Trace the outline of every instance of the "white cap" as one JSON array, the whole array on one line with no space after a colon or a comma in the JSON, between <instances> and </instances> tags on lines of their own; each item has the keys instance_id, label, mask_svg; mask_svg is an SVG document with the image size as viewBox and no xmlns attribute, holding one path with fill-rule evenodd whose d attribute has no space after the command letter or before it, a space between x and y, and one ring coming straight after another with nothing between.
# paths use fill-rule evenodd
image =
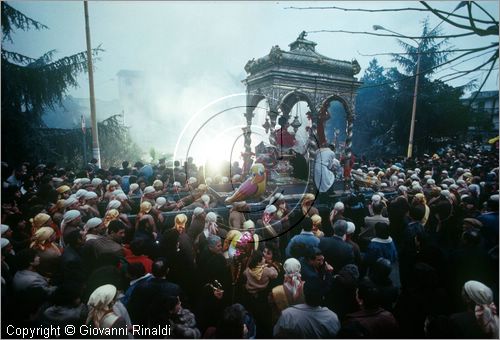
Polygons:
<instances>
[{"instance_id":1,"label":"white cap","mask_svg":"<svg viewBox=\"0 0 500 340\"><path fill-rule=\"evenodd\" d=\"M450 192L447 190L441 190L441 195L447 198L451 197L450 196Z\"/></svg>"},{"instance_id":2,"label":"white cap","mask_svg":"<svg viewBox=\"0 0 500 340\"><path fill-rule=\"evenodd\" d=\"M3 224L1 224L1 233L2 235L10 229L11 228L7 225Z\"/></svg>"},{"instance_id":3,"label":"white cap","mask_svg":"<svg viewBox=\"0 0 500 340\"><path fill-rule=\"evenodd\" d=\"M144 189L143 193L146 194L154 193L155 191L154 187L152 186L148 186Z\"/></svg>"},{"instance_id":4,"label":"white cap","mask_svg":"<svg viewBox=\"0 0 500 340\"><path fill-rule=\"evenodd\" d=\"M381 196L377 194L374 194L371 199L373 203L376 203L381 201Z\"/></svg>"},{"instance_id":5,"label":"white cap","mask_svg":"<svg viewBox=\"0 0 500 340\"><path fill-rule=\"evenodd\" d=\"M108 203L107 207L107 210L112 209L117 209L121 206L121 202L117 200L112 200Z\"/></svg>"},{"instance_id":6,"label":"white cap","mask_svg":"<svg viewBox=\"0 0 500 340\"><path fill-rule=\"evenodd\" d=\"M252 220L248 220L243 223L243 228L246 230L250 229L255 228L255 224Z\"/></svg>"},{"instance_id":7,"label":"white cap","mask_svg":"<svg viewBox=\"0 0 500 340\"><path fill-rule=\"evenodd\" d=\"M271 214L276 212L277 210L276 206L272 205L267 205L264 211L264 213L266 213Z\"/></svg>"},{"instance_id":8,"label":"white cap","mask_svg":"<svg viewBox=\"0 0 500 340\"><path fill-rule=\"evenodd\" d=\"M81 199L79 198L84 197L87 192L87 190L83 189L79 189L75 194L77 199Z\"/></svg>"},{"instance_id":9,"label":"white cap","mask_svg":"<svg viewBox=\"0 0 500 340\"><path fill-rule=\"evenodd\" d=\"M204 209L200 207L196 207L193 212L193 215L196 216L197 216L203 213L204 211Z\"/></svg>"},{"instance_id":10,"label":"white cap","mask_svg":"<svg viewBox=\"0 0 500 340\"><path fill-rule=\"evenodd\" d=\"M5 238L1 238L0 245L1 243L1 249L2 249L11 243L10 242L9 240Z\"/></svg>"},{"instance_id":11,"label":"white cap","mask_svg":"<svg viewBox=\"0 0 500 340\"><path fill-rule=\"evenodd\" d=\"M124 193L122 192L120 193L115 196L117 200L121 201L128 200L128 196Z\"/></svg>"},{"instance_id":12,"label":"white cap","mask_svg":"<svg viewBox=\"0 0 500 340\"><path fill-rule=\"evenodd\" d=\"M201 196L201 200L206 204L208 204L210 201L210 196L209 196L205 194Z\"/></svg>"},{"instance_id":13,"label":"white cap","mask_svg":"<svg viewBox=\"0 0 500 340\"><path fill-rule=\"evenodd\" d=\"M208 212L205 218L206 223L207 222L215 222L217 221L217 217L216 213L212 212Z\"/></svg>"},{"instance_id":14,"label":"white cap","mask_svg":"<svg viewBox=\"0 0 500 340\"><path fill-rule=\"evenodd\" d=\"M194 177L190 177L188 180L188 184L193 184L197 182L197 179Z\"/></svg>"},{"instance_id":15,"label":"white cap","mask_svg":"<svg viewBox=\"0 0 500 340\"><path fill-rule=\"evenodd\" d=\"M87 194L86 192L84 198L87 200L93 199L98 197L98 196L95 192L91 191L87 191Z\"/></svg>"},{"instance_id":16,"label":"white cap","mask_svg":"<svg viewBox=\"0 0 500 340\"><path fill-rule=\"evenodd\" d=\"M82 183L82 185L91 183L91 180L88 178L81 178L79 182L81 185Z\"/></svg>"},{"instance_id":17,"label":"white cap","mask_svg":"<svg viewBox=\"0 0 500 340\"><path fill-rule=\"evenodd\" d=\"M346 233L348 234L352 234L354 233L356 228L354 223L349 221L347 221L347 229Z\"/></svg>"},{"instance_id":18,"label":"white cap","mask_svg":"<svg viewBox=\"0 0 500 340\"><path fill-rule=\"evenodd\" d=\"M334 206L334 210L339 211L344 210L345 208L344 204L343 203L339 201L340 202L336 202Z\"/></svg>"},{"instance_id":19,"label":"white cap","mask_svg":"<svg viewBox=\"0 0 500 340\"><path fill-rule=\"evenodd\" d=\"M72 196L68 197L68 199L66 199L64 203L64 207L66 208L78 202L78 200L74 197L70 197Z\"/></svg>"},{"instance_id":20,"label":"white cap","mask_svg":"<svg viewBox=\"0 0 500 340\"><path fill-rule=\"evenodd\" d=\"M90 219L86 222L86 223L84 227L85 230L89 230L94 228L102 224L102 219L98 218L99 217L95 217Z\"/></svg>"},{"instance_id":21,"label":"white cap","mask_svg":"<svg viewBox=\"0 0 500 340\"><path fill-rule=\"evenodd\" d=\"M158 197L156 200L156 204L155 205L156 209L158 209L162 207L162 206L166 204L167 201L166 198L162 197Z\"/></svg>"},{"instance_id":22,"label":"white cap","mask_svg":"<svg viewBox=\"0 0 500 340\"><path fill-rule=\"evenodd\" d=\"M101 184L102 184L102 180L101 179L96 177L97 178L93 178L91 183L93 186L97 186Z\"/></svg>"},{"instance_id":23,"label":"white cap","mask_svg":"<svg viewBox=\"0 0 500 340\"><path fill-rule=\"evenodd\" d=\"M63 216L63 221L65 221L67 223L72 221L81 216L81 215L80 211L76 210L68 210Z\"/></svg>"}]
</instances>

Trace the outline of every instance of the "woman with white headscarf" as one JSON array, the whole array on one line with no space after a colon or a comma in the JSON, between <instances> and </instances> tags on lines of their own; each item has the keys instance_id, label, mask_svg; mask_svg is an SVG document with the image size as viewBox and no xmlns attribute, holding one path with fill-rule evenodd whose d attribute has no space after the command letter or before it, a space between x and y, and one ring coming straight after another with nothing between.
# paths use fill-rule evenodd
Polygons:
<instances>
[{"instance_id":1,"label":"woman with white headscarf","mask_svg":"<svg viewBox=\"0 0 500 340\"><path fill-rule=\"evenodd\" d=\"M126 328L126 323L124 319L116 314L113 310L113 306L116 300L117 291L116 287L110 284L106 284L97 288L90 296L88 302L89 311L86 323L97 328Z\"/></svg>"},{"instance_id":2,"label":"woman with white headscarf","mask_svg":"<svg viewBox=\"0 0 500 340\"><path fill-rule=\"evenodd\" d=\"M481 282L471 280L466 282L463 288L464 292L470 300L475 303L474 312L475 317L479 326L488 338L497 339L499 338L499 319L497 313L497 309L493 301L493 294L492 290Z\"/></svg>"},{"instance_id":3,"label":"woman with white headscarf","mask_svg":"<svg viewBox=\"0 0 500 340\"><path fill-rule=\"evenodd\" d=\"M282 311L292 305L304 303L304 299L303 290L304 282L301 278L301 264L296 258L289 258L284 262L283 267L285 272L283 284L273 288L270 295L273 312L273 320L277 321Z\"/></svg>"}]
</instances>

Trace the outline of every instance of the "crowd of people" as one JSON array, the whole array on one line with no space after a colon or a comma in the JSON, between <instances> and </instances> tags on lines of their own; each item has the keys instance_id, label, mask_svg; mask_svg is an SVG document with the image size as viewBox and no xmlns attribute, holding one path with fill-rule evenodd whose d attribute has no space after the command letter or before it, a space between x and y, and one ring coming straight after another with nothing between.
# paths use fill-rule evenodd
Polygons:
<instances>
[{"instance_id":1,"label":"crowd of people","mask_svg":"<svg viewBox=\"0 0 500 340\"><path fill-rule=\"evenodd\" d=\"M162 160L157 165L123 162L122 167L99 168L95 160L79 172L54 164L2 164L1 266L2 298L2 337L13 337L5 326L28 327L76 325L104 330L125 329L128 338L411 338L498 338L499 172L498 153L478 152L470 145L459 145L434 154L407 160L357 160L352 170L378 187L366 200L329 198L322 193L320 200L313 192L303 194L296 206L280 192L272 196L262 211L253 211L245 200L226 207L211 186L229 184L236 187L246 178L238 164L232 164L230 177L207 178L190 158L182 167L177 161L172 169ZM135 333L134 324L149 328L169 326L169 334ZM123 333L91 333L93 337L124 337Z\"/></svg>"}]
</instances>

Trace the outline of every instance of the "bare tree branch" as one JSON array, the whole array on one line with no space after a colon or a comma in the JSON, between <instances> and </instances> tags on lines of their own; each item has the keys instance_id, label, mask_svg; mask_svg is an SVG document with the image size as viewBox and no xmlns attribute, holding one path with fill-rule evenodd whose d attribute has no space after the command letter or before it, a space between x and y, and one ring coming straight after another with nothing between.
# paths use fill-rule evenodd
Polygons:
<instances>
[{"instance_id":1,"label":"bare tree branch","mask_svg":"<svg viewBox=\"0 0 500 340\"><path fill-rule=\"evenodd\" d=\"M315 9L322 10L328 9L339 10L349 12L390 12L413 11L417 11L426 12L429 10L422 8L412 8L412 7L393 9L363 9L357 8L353 9L334 6L330 6L298 7L291 6L283 8L285 9L310 10L317 10ZM468 17L462 15L451 13L444 11L435 9L436 12L445 14L454 17L462 19L468 19ZM489 21L480 19L476 19L477 22L488 24L491 24L497 22L492 17L493 21Z\"/></svg>"},{"instance_id":2,"label":"bare tree branch","mask_svg":"<svg viewBox=\"0 0 500 340\"><path fill-rule=\"evenodd\" d=\"M420 54L425 54L430 53L434 54L441 53L452 53L470 51L483 50L484 47L488 48L493 47L497 47L499 43L496 43L491 45L485 46L478 48L458 49L454 49L435 51L431 51L427 52L427 51L420 52ZM362 56L372 57L381 56L403 55L414 55L419 54L416 52L409 53L407 52L387 52L383 53L365 54L361 52L358 49L357 53Z\"/></svg>"},{"instance_id":3,"label":"bare tree branch","mask_svg":"<svg viewBox=\"0 0 500 340\"><path fill-rule=\"evenodd\" d=\"M472 1L472 3L478 7L480 9L489 17L492 19L492 22L498 24L498 21L487 11L475 1ZM480 20L476 19L474 19L478 22L482 22Z\"/></svg>"},{"instance_id":4,"label":"bare tree branch","mask_svg":"<svg viewBox=\"0 0 500 340\"><path fill-rule=\"evenodd\" d=\"M491 26L486 29L477 29L479 28L474 29L473 27L461 24L458 23L451 20L444 16L439 12L430 6L424 1L420 1L420 3L424 6L432 13L444 21L448 23L453 26L466 30L471 31L480 36L494 35L498 35L498 27L497 25Z\"/></svg>"},{"instance_id":5,"label":"bare tree branch","mask_svg":"<svg viewBox=\"0 0 500 340\"><path fill-rule=\"evenodd\" d=\"M443 39L463 37L468 36L475 35L475 33L473 32L458 34L448 35L444 35L424 36L426 37L418 36L401 36L393 34L378 33L362 31L357 31L335 30L316 30L314 31L307 31L308 34L313 33L338 33L359 34L363 34L375 36L386 37L404 38L413 39Z\"/></svg>"},{"instance_id":6,"label":"bare tree branch","mask_svg":"<svg viewBox=\"0 0 500 340\"><path fill-rule=\"evenodd\" d=\"M477 97L484 86L490 75L492 71L495 64L495 61L493 61L491 67L482 83L481 84L479 88L475 93L474 97L470 100L469 104L469 108L470 108L472 104ZM498 50L496 53L496 57L498 60Z\"/></svg>"}]
</instances>

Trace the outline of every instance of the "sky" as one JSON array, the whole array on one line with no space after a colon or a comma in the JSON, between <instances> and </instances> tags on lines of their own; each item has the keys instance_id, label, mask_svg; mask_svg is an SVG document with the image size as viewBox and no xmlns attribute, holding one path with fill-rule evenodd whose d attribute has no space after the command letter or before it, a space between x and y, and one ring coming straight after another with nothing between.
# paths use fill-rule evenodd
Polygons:
<instances>
[{"instance_id":1,"label":"sky","mask_svg":"<svg viewBox=\"0 0 500 340\"><path fill-rule=\"evenodd\" d=\"M241 131L244 108L233 108L245 104L245 87L241 82L246 76L244 67L248 60L266 55L275 44L288 51L288 44L295 40L301 31L338 30L373 32L372 25L380 25L405 35L418 36L421 31L421 22L428 16L431 28L440 23L439 19L425 12L371 13L348 12L329 10L294 10L286 7L321 6L335 5L340 7L373 9L378 8L423 7L417 2L371 2L312 2L250 1L246 2L186 1L179 2L143 1L95 1L88 3L92 46L104 49L95 62L94 80L96 97L102 101L120 99L117 73L121 70L141 71L147 80L139 91L147 103L148 109L125 113L125 121L140 144L153 145L162 152L168 152L180 145L184 148L177 152L185 154L188 141L193 141L193 134L204 121L211 120L199 133L207 135L197 140L202 146L196 148L196 156L201 157L207 145L220 149L225 145L232 145ZM79 1L15 1L10 4L30 17L48 26L48 30L17 32L13 35L14 44L5 44L4 48L35 57L55 48L57 58L84 51L86 47L83 3ZM336 33L309 33L307 39L317 42L316 51L331 58L349 61L356 58L361 67L360 77L373 57L362 55L403 51L394 38ZM475 36L453 41L456 48L481 46L498 41L498 37L482 38ZM80 86L69 91L69 95L80 98L89 98L88 79L86 73L79 76ZM481 1L480 4L498 20L498 1ZM459 2L453 1L428 2L434 7L447 10L455 8ZM496 70L483 90L498 90L498 70ZM380 63L385 67L394 66L389 56L378 56ZM264 123L264 109L256 115L256 125ZM446 24L441 24L445 33L459 32ZM116 112L98 112L98 121ZM213 118L216 113L226 108L231 108L226 114ZM449 84L456 86L462 85L466 80L458 80ZM214 132L224 137L215 142ZM459 10L463 15L467 9L463 8ZM192 135L184 136L189 130ZM478 12L477 17L485 17Z\"/></svg>"}]
</instances>

